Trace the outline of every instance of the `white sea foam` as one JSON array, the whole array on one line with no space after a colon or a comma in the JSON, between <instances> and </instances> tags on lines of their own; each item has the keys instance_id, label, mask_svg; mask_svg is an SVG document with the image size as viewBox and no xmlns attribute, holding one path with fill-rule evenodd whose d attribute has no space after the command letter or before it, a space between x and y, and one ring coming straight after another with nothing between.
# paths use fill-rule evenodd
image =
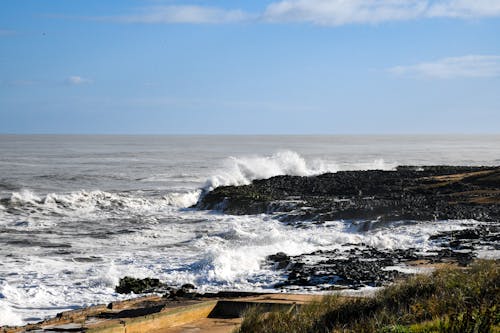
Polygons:
<instances>
[{"instance_id":1,"label":"white sea foam","mask_svg":"<svg viewBox=\"0 0 500 333\"><path fill-rule=\"evenodd\" d=\"M73 258L81 256L102 258L97 263L78 260L68 260L61 257L26 256L26 261L19 265L15 260L5 261L1 274L11 271L18 272L15 276L4 275L9 286L2 289L4 297L0 303L14 314L13 318L20 318L24 321L33 317L35 312L42 317L78 306L100 303L127 296L114 294L113 287L121 276L132 275L141 278L151 276L157 277L172 285L179 285L189 282L199 286L200 291L213 291L222 289L251 290L265 290L283 278L279 272L264 264L266 256L279 252L295 255L312 252L317 250L340 249L346 244L366 244L380 248L402 248L416 247L431 250L438 246L429 241L429 235L440 231L464 229L474 221L447 221L427 223L397 224L358 234L349 223L338 221L301 228L285 225L264 215L250 216L232 216L189 210L178 211L166 211L164 217L172 222L149 225L147 229L138 232L113 236L112 240L106 239L78 238L72 244ZM17 255L29 254L32 250L20 248Z\"/></svg>"},{"instance_id":2,"label":"white sea foam","mask_svg":"<svg viewBox=\"0 0 500 333\"><path fill-rule=\"evenodd\" d=\"M283 225L276 221L255 217L232 217L230 221L212 218L210 223L213 230L207 230L203 237L196 239L191 243L195 246L196 259L185 272L181 269L175 271L173 276L167 276L167 280L186 279L208 289L216 287L257 289L266 287L280 279L276 273L262 266L266 256L279 252L284 252L290 255L296 255L322 249L341 249L346 243L355 244L365 244L379 248L406 248L419 246L423 250L431 250L438 247L428 241L430 235L439 231L464 229L469 221L449 221L428 226L424 223L409 225L402 225L393 229L389 232L379 230L375 232L359 233L353 232L348 224L341 222L333 222L325 225L301 229Z\"/></svg>"},{"instance_id":3,"label":"white sea foam","mask_svg":"<svg viewBox=\"0 0 500 333\"><path fill-rule=\"evenodd\" d=\"M13 192L10 199L12 203L17 204L27 204L25 203L35 204L39 203L41 201L40 197L35 194L34 192L27 189L24 189L19 192Z\"/></svg>"},{"instance_id":4,"label":"white sea foam","mask_svg":"<svg viewBox=\"0 0 500 333\"><path fill-rule=\"evenodd\" d=\"M215 172L215 174L207 179L203 187L204 191L209 191L220 186L239 185L246 185L257 179L264 179L280 175L303 176L310 176L317 175L329 172L336 172L346 170L371 170L375 169L386 170L393 170L397 165L397 163L387 163L382 159L377 159L371 162L355 163L340 165L334 161L328 161L321 159L315 159L308 161L295 152L287 150L278 152L272 155L268 156L231 157L226 160L223 168Z\"/></svg>"},{"instance_id":5,"label":"white sea foam","mask_svg":"<svg viewBox=\"0 0 500 333\"><path fill-rule=\"evenodd\" d=\"M500 250L488 248L489 249L483 249L479 251L478 252L478 258L485 259L496 259L500 258Z\"/></svg>"},{"instance_id":6,"label":"white sea foam","mask_svg":"<svg viewBox=\"0 0 500 333\"><path fill-rule=\"evenodd\" d=\"M201 192L223 185L248 184L251 180L285 174L303 176L354 169L392 169L397 165L375 157L372 162L359 153L348 162L336 162L334 155L325 156L317 154L307 159L292 151L283 151L272 155L241 156L226 159L222 167L206 166L210 152L198 157L200 165L189 169L178 167L163 173L162 169L149 170L131 187L125 176L124 183L115 183L122 173L127 175L127 166L113 172L111 185L104 190L77 190L83 188L96 188L92 183L77 183L59 191L51 185L49 190L14 190L11 195L3 191L0 209L0 225L6 233L0 233L5 243L0 249L0 325L32 322L65 310L92 304L100 304L131 296L115 294L114 287L122 276L131 275L141 278L157 277L172 285L180 285L191 281L203 292L224 289L249 290L268 290L284 276L264 263L266 256L279 252L295 255L321 250L344 248L344 244L365 244L379 248L402 248L417 247L423 250L435 250L440 245L429 241L429 236L441 231L462 229L477 221L444 221L428 223L397 223L379 226L365 232L358 232L359 226L344 221L329 221L321 225L309 225L299 228L283 224L265 215L247 216L229 216L213 212L205 212L181 208L193 205ZM150 185L153 193L135 190L156 181L176 185L162 190ZM196 185L195 180L205 179L207 174L212 176ZM73 178L65 174L66 179Z\"/></svg>"},{"instance_id":7,"label":"white sea foam","mask_svg":"<svg viewBox=\"0 0 500 333\"><path fill-rule=\"evenodd\" d=\"M50 193L43 196L35 193L29 190L25 190L18 192L13 192L10 197L9 202L4 204L15 207L17 214L10 217L17 223L19 217L24 216L29 220L37 219L35 226L41 226L40 222L54 221L54 216L64 216L68 218L90 218L99 216L101 218L124 215L132 216L141 214L145 216L152 213L164 210L170 205L179 207L183 207L191 205L196 202L199 191L194 191L187 194L170 194L164 197L145 197L138 193L114 193L102 191L87 191L83 190L67 193ZM8 220L7 215L4 219Z\"/></svg>"},{"instance_id":8,"label":"white sea foam","mask_svg":"<svg viewBox=\"0 0 500 333\"><path fill-rule=\"evenodd\" d=\"M0 327L3 325L13 326L22 325L25 323L20 315L14 312L12 308L1 299L0 300Z\"/></svg>"},{"instance_id":9,"label":"white sea foam","mask_svg":"<svg viewBox=\"0 0 500 333\"><path fill-rule=\"evenodd\" d=\"M292 151L282 151L269 156L232 157L227 160L224 167L206 181L204 188L208 190L221 186L234 185L242 185L247 184L256 179L264 179L279 175L309 176L329 172L335 172L339 170L336 164L330 163L330 164L320 160L316 160L309 163L297 153Z\"/></svg>"},{"instance_id":10,"label":"white sea foam","mask_svg":"<svg viewBox=\"0 0 500 333\"><path fill-rule=\"evenodd\" d=\"M22 317L13 310L9 301L13 299L18 299L17 290L9 285L6 281L0 281L0 325L21 325L24 323Z\"/></svg>"},{"instance_id":11,"label":"white sea foam","mask_svg":"<svg viewBox=\"0 0 500 333\"><path fill-rule=\"evenodd\" d=\"M308 176L316 175L328 172L335 172L343 170L361 170L376 169L389 170L395 168L396 164L392 163L387 163L380 159L369 162L340 165L332 161L317 159L307 161L297 153L292 151L282 151L268 156L231 157L224 161L224 167L216 171L205 182L201 189L194 189L181 192L173 192L165 194L162 199L145 197L128 193L116 193L96 190L92 191L83 190L66 193L51 193L44 195L40 195L28 189L12 193L10 197L10 203L19 206L25 205L30 212L33 207L39 208L40 212L53 213L71 216L78 216L91 214L97 212L109 211L116 208L124 209L131 212L142 213L169 205L174 207L183 208L192 206L199 200L200 194L220 186L248 184L255 179L263 179L281 175ZM180 177L187 178L189 174L181 173ZM147 180L152 181L154 177ZM161 176L156 179L163 179Z\"/></svg>"},{"instance_id":12,"label":"white sea foam","mask_svg":"<svg viewBox=\"0 0 500 333\"><path fill-rule=\"evenodd\" d=\"M185 207L189 207L197 203L198 200L202 191L200 190L193 190L195 191L190 191L186 193L176 193L176 192L165 195L164 198L166 200L166 204L169 205L182 208Z\"/></svg>"}]
</instances>

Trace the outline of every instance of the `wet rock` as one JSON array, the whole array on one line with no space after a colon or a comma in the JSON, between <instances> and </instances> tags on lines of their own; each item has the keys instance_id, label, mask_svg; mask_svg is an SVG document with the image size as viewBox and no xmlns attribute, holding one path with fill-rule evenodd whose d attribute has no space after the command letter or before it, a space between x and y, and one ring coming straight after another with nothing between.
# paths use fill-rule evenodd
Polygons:
<instances>
[{"instance_id":1,"label":"wet rock","mask_svg":"<svg viewBox=\"0 0 500 333\"><path fill-rule=\"evenodd\" d=\"M181 286L181 287L175 294L176 297L185 297L191 295L192 295L196 288L193 284L188 283Z\"/></svg>"},{"instance_id":2,"label":"wet rock","mask_svg":"<svg viewBox=\"0 0 500 333\"><path fill-rule=\"evenodd\" d=\"M170 298L187 297L185 296L189 294L185 289L180 288L182 289L177 289L172 291L170 294Z\"/></svg>"},{"instance_id":3,"label":"wet rock","mask_svg":"<svg viewBox=\"0 0 500 333\"><path fill-rule=\"evenodd\" d=\"M431 259L434 262L454 262L461 266L465 267L470 264L475 257L474 253L471 251L463 252L459 251L455 251L451 249L446 248L439 251L437 255Z\"/></svg>"},{"instance_id":4,"label":"wet rock","mask_svg":"<svg viewBox=\"0 0 500 333\"><path fill-rule=\"evenodd\" d=\"M286 254L283 252L278 252L278 253L271 255L270 255L266 257L266 261L270 263L273 263L276 269L283 269L287 267L290 263L290 257Z\"/></svg>"},{"instance_id":5,"label":"wet rock","mask_svg":"<svg viewBox=\"0 0 500 333\"><path fill-rule=\"evenodd\" d=\"M485 233L478 229L466 229L464 230L442 232L438 234L430 236L430 240L444 238L446 237L457 241L467 239L479 239L481 235Z\"/></svg>"},{"instance_id":6,"label":"wet rock","mask_svg":"<svg viewBox=\"0 0 500 333\"><path fill-rule=\"evenodd\" d=\"M195 294L196 286L190 283L187 283L182 285L179 289L171 288L170 288L169 292L164 295L163 297L169 298L171 299L184 298L191 298L195 296Z\"/></svg>"},{"instance_id":7,"label":"wet rock","mask_svg":"<svg viewBox=\"0 0 500 333\"><path fill-rule=\"evenodd\" d=\"M298 286L317 289L358 288L365 286L381 286L396 280L406 270L393 267L416 261L426 263L449 262L467 266L475 257L477 247L500 249L500 167L427 166L423 167L404 166L392 171L371 170L367 171L346 171L309 177L289 176L278 176L263 180L257 180L248 185L219 187L203 196L195 207L202 209L217 209L229 214L255 214L266 213L283 222L301 228L313 223L339 220L350 221L355 233L369 233L379 228L385 228L396 222L415 223L422 221L446 223L442 220L475 220L480 222L463 230L444 232L431 236L429 240L436 249L435 253L422 253L416 249L376 249L365 244L345 244L342 251L324 251L292 256L280 252L267 257L265 263L283 271L285 280L276 286L284 288Z\"/></svg>"},{"instance_id":8,"label":"wet rock","mask_svg":"<svg viewBox=\"0 0 500 333\"><path fill-rule=\"evenodd\" d=\"M115 292L125 294L131 293L140 294L147 293L158 292L162 291L168 287L165 284L161 283L159 279L153 278L148 278L140 279L126 276L120 279L119 284L115 288Z\"/></svg>"},{"instance_id":9,"label":"wet rock","mask_svg":"<svg viewBox=\"0 0 500 333\"><path fill-rule=\"evenodd\" d=\"M181 287L181 289L189 290L193 290L196 289L195 285L194 285L190 283L185 283L187 284L183 284Z\"/></svg>"},{"instance_id":10,"label":"wet rock","mask_svg":"<svg viewBox=\"0 0 500 333\"><path fill-rule=\"evenodd\" d=\"M497 223L486 223L482 224L479 224L473 227L462 230L457 230L442 232L430 236L429 239L440 245L441 247L453 250L473 250L479 246L492 248L493 249L497 249L499 244L500 236L500 225Z\"/></svg>"},{"instance_id":11,"label":"wet rock","mask_svg":"<svg viewBox=\"0 0 500 333\"><path fill-rule=\"evenodd\" d=\"M365 286L380 286L392 281L401 274L394 270L384 270L386 264L379 260L371 260L369 261L353 257L347 259L331 259L312 264L296 263L290 272L286 281L279 284L278 287L293 286L315 286L321 289L344 288L356 289ZM305 254L301 259L308 258Z\"/></svg>"},{"instance_id":12,"label":"wet rock","mask_svg":"<svg viewBox=\"0 0 500 333\"><path fill-rule=\"evenodd\" d=\"M405 268L404 264L420 261L428 264L446 262L466 266L476 257L473 251L458 251L448 248L443 248L434 253L421 253L414 249L378 249L360 244L359 246L341 251L336 250L316 252L290 257L290 262L285 270L287 274L286 280L275 285L276 288L288 288L294 286L315 288L321 290L344 289L356 289L367 286L374 287L384 286L405 275L403 268L398 271L397 267Z\"/></svg>"},{"instance_id":13,"label":"wet rock","mask_svg":"<svg viewBox=\"0 0 500 333\"><path fill-rule=\"evenodd\" d=\"M319 222L330 220L349 219L369 221L379 221L416 220L475 219L479 221L498 221L500 217L500 167L476 167L430 166L428 167L401 167L393 171L372 170L368 171L348 171L326 174L310 177L288 176L278 176L263 180L256 180L249 185L220 187L204 195L195 207L202 209L218 209L230 214L251 214L268 213L273 214L280 220L284 222L312 221ZM370 223L360 224L360 231L368 231L376 225Z\"/></svg>"}]
</instances>

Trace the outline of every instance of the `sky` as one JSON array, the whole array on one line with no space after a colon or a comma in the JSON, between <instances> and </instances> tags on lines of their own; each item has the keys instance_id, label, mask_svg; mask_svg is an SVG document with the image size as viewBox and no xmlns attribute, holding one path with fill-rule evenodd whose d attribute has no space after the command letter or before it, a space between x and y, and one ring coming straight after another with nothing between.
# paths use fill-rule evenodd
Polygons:
<instances>
[{"instance_id":1,"label":"sky","mask_svg":"<svg viewBox=\"0 0 500 333\"><path fill-rule=\"evenodd\" d=\"M459 134L500 133L500 0L212 0L0 0L0 133L115 134Z\"/></svg>"}]
</instances>

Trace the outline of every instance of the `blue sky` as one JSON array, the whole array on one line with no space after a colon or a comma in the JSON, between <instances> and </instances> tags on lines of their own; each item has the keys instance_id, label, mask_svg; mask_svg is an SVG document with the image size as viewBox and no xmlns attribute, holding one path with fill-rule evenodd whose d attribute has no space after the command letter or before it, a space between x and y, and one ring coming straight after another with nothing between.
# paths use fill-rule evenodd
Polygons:
<instances>
[{"instance_id":1,"label":"blue sky","mask_svg":"<svg viewBox=\"0 0 500 333\"><path fill-rule=\"evenodd\" d=\"M407 133L500 133L500 0L296 0L247 1L75 0L0 0L0 133L218 134L384 134Z\"/></svg>"}]
</instances>

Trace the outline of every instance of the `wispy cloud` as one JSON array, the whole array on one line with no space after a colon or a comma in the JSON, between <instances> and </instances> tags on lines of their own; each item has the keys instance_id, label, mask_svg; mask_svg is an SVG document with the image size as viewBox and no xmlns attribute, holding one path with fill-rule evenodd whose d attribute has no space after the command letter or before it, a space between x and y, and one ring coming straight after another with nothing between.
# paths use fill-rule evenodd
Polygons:
<instances>
[{"instance_id":1,"label":"wispy cloud","mask_svg":"<svg viewBox=\"0 0 500 333\"><path fill-rule=\"evenodd\" d=\"M445 58L430 62L426 62L407 66L398 66L390 68L389 72L399 76L420 77L442 79L465 78L475 78L500 77L500 56L494 55L468 55L466 56Z\"/></svg>"},{"instance_id":2,"label":"wispy cloud","mask_svg":"<svg viewBox=\"0 0 500 333\"><path fill-rule=\"evenodd\" d=\"M91 18L95 20L128 23L163 24L183 23L188 24L219 24L252 21L257 22L280 23L303 22L327 26L337 26L349 24L372 24L384 22L436 18L447 18L468 19L473 18L500 17L500 0L494 0L283 0L272 2L260 12L252 13L239 9L232 9L195 5L175 5L148 7L128 15L109 16Z\"/></svg>"},{"instance_id":3,"label":"wispy cloud","mask_svg":"<svg viewBox=\"0 0 500 333\"><path fill-rule=\"evenodd\" d=\"M68 76L70 77L66 78L64 82L68 85L78 85L90 83L92 82L92 80L78 76Z\"/></svg>"},{"instance_id":4,"label":"wispy cloud","mask_svg":"<svg viewBox=\"0 0 500 333\"><path fill-rule=\"evenodd\" d=\"M467 18L492 17L500 16L500 1L496 0L449 0L445 1L436 1L430 6L426 16L433 17L444 17Z\"/></svg>"},{"instance_id":5,"label":"wispy cloud","mask_svg":"<svg viewBox=\"0 0 500 333\"><path fill-rule=\"evenodd\" d=\"M102 17L97 20L108 20L124 23L145 23L155 24L165 23L163 24L176 23L203 24L228 23L244 21L252 18L252 15L241 10L229 10L213 7L207 7L195 5L173 5L169 6L159 6L142 9L139 13L128 15L109 17Z\"/></svg>"},{"instance_id":6,"label":"wispy cloud","mask_svg":"<svg viewBox=\"0 0 500 333\"><path fill-rule=\"evenodd\" d=\"M395 0L352 0L348 1L342 0L290 0L272 3L266 9L263 15L264 21L277 22L308 22L321 25L330 25L335 26L356 23L376 23L385 21L414 19L422 15L426 9L426 2L418 0L399 1Z\"/></svg>"},{"instance_id":7,"label":"wispy cloud","mask_svg":"<svg viewBox=\"0 0 500 333\"><path fill-rule=\"evenodd\" d=\"M263 15L264 20L275 22L308 22L321 25L336 26L348 24L368 24L381 22L443 17L466 18L472 18L500 16L500 1L496 0L436 0L432 1L424 0L285 0L273 3L267 7Z\"/></svg>"}]
</instances>

